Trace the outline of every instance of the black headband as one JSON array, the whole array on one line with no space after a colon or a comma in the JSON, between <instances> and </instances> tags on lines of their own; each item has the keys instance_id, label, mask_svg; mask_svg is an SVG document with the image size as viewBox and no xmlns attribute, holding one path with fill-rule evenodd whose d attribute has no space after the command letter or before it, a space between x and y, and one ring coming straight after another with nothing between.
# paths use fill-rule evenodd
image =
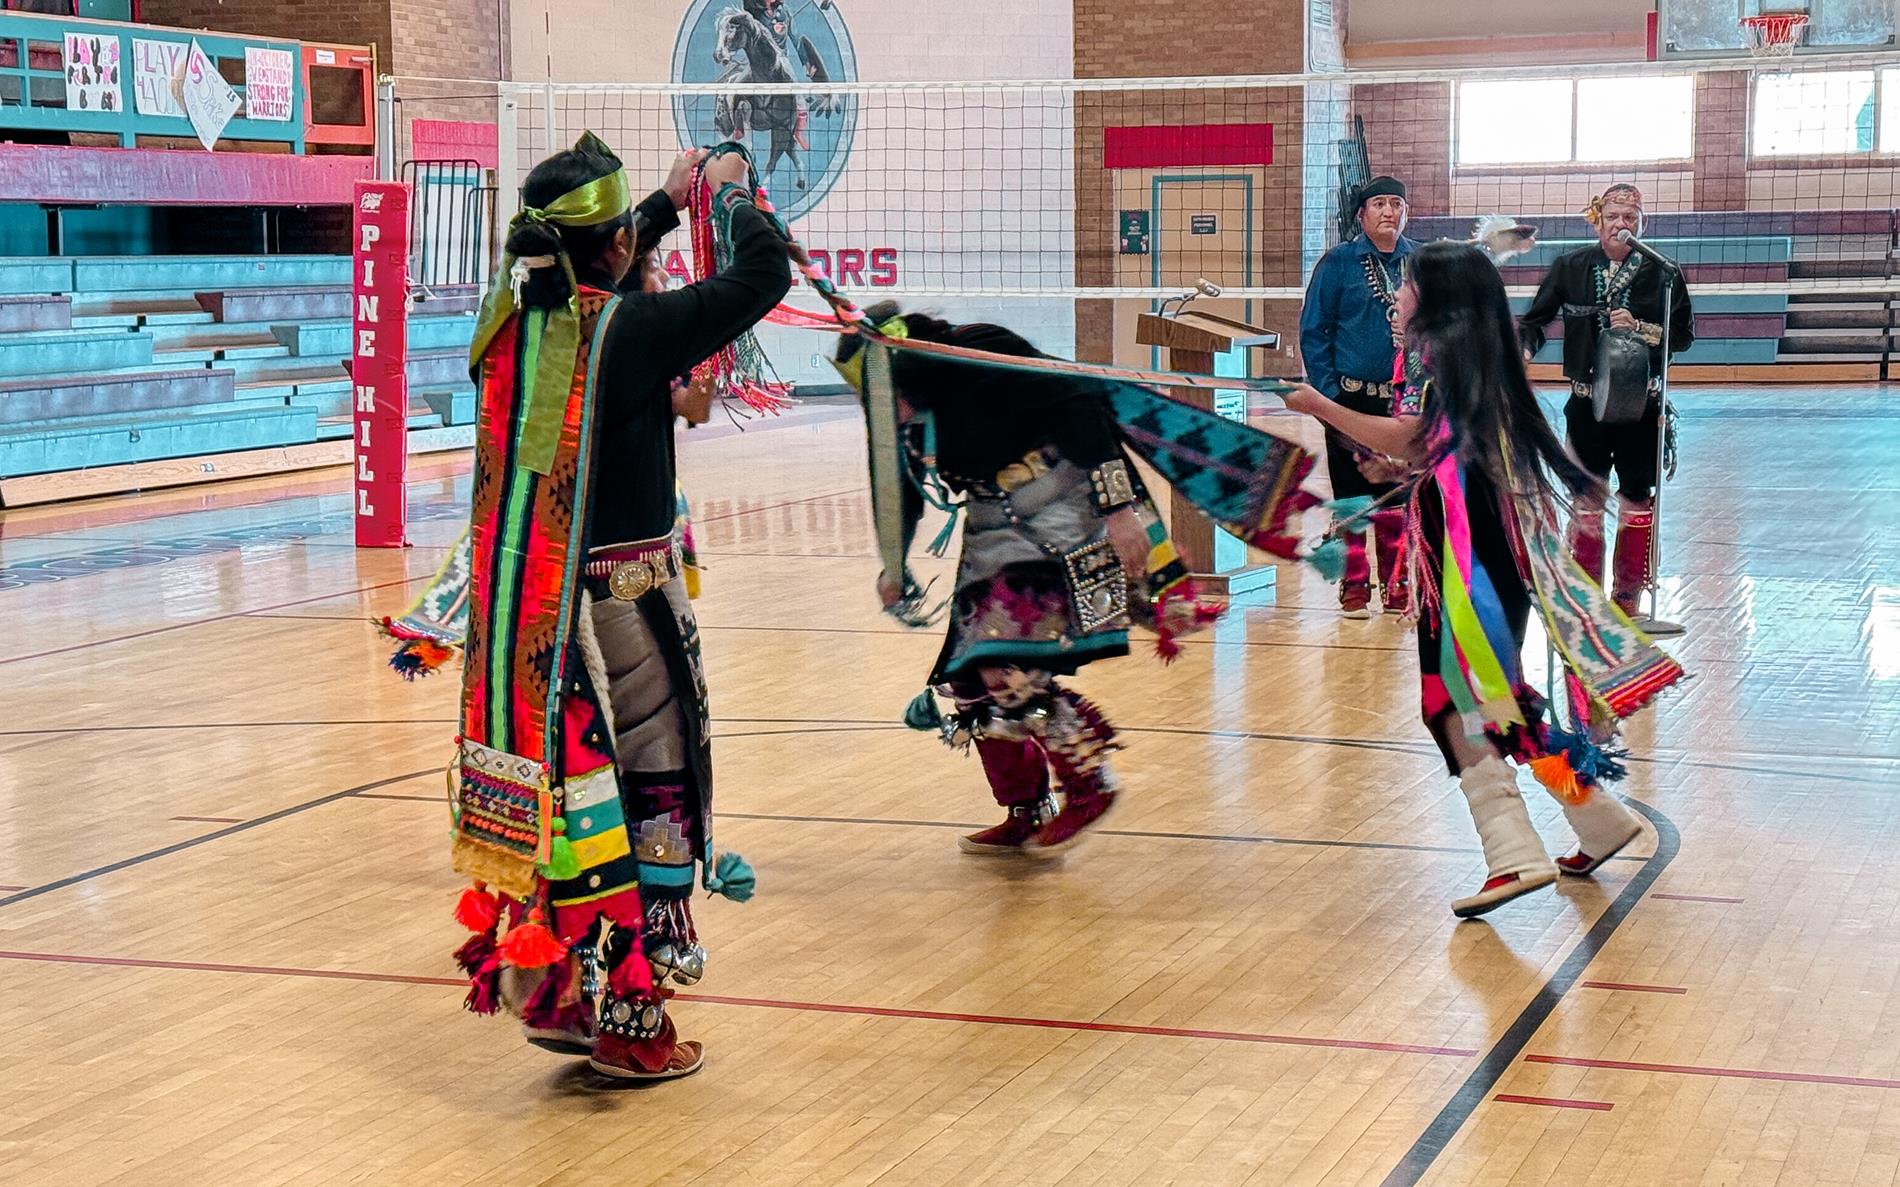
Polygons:
<instances>
[{"instance_id":1,"label":"black headband","mask_svg":"<svg viewBox=\"0 0 1900 1187\"><path fill-rule=\"evenodd\" d=\"M1355 214L1362 210L1372 198L1382 196L1396 196L1402 200L1406 199L1406 187L1401 181L1389 176L1380 176L1372 179L1356 191Z\"/></svg>"}]
</instances>

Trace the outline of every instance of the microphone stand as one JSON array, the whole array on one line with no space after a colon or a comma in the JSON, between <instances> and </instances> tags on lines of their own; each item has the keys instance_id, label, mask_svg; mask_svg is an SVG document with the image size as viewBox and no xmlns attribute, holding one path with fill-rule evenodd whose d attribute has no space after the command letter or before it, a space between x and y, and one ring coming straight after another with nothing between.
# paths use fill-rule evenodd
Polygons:
<instances>
[{"instance_id":1,"label":"microphone stand","mask_svg":"<svg viewBox=\"0 0 1900 1187\"><path fill-rule=\"evenodd\" d=\"M1679 265L1645 245L1642 253L1663 268L1661 340L1662 359L1658 377L1657 471L1652 504L1652 522L1645 588L1649 601L1649 613L1637 620L1637 626L1653 637L1671 637L1685 634L1685 626L1660 617L1659 587L1664 470L1671 407L1668 388L1674 289L1680 274ZM1632 250L1637 249L1637 244L1631 236Z\"/></svg>"}]
</instances>

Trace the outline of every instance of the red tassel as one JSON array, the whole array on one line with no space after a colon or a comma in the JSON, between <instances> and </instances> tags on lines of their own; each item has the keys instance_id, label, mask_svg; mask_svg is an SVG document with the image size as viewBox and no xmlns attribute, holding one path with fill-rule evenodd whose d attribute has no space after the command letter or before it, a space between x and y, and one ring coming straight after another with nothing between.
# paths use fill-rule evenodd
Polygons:
<instances>
[{"instance_id":1,"label":"red tassel","mask_svg":"<svg viewBox=\"0 0 1900 1187\"><path fill-rule=\"evenodd\" d=\"M568 950L549 930L543 922L542 913L538 907L530 912L526 922L513 928L503 937L499 946L499 954L502 960L515 967L525 969L543 968L565 957Z\"/></svg>"},{"instance_id":2,"label":"red tassel","mask_svg":"<svg viewBox=\"0 0 1900 1187\"><path fill-rule=\"evenodd\" d=\"M492 958L471 976L471 987L464 1001L465 1009L478 1015L492 1015L500 1010L499 980L500 970L499 959Z\"/></svg>"},{"instance_id":3,"label":"red tassel","mask_svg":"<svg viewBox=\"0 0 1900 1187\"><path fill-rule=\"evenodd\" d=\"M534 1027L559 1028L563 1025L561 1001L573 978L573 963L570 959L560 961L551 966L546 976L524 1004L522 1010L522 1019L525 1024Z\"/></svg>"},{"instance_id":4,"label":"red tassel","mask_svg":"<svg viewBox=\"0 0 1900 1187\"><path fill-rule=\"evenodd\" d=\"M485 884L478 882L462 892L454 912L456 921L472 932L487 933L495 928L500 914L500 902L494 895L487 893Z\"/></svg>"},{"instance_id":5,"label":"red tassel","mask_svg":"<svg viewBox=\"0 0 1900 1187\"><path fill-rule=\"evenodd\" d=\"M491 932L472 936L454 953L453 958L464 973L472 978L495 958L497 949L495 938Z\"/></svg>"},{"instance_id":6,"label":"red tassel","mask_svg":"<svg viewBox=\"0 0 1900 1187\"><path fill-rule=\"evenodd\" d=\"M636 943L635 947L609 975L609 984L613 992L623 997L649 994L654 990L650 964Z\"/></svg>"}]
</instances>

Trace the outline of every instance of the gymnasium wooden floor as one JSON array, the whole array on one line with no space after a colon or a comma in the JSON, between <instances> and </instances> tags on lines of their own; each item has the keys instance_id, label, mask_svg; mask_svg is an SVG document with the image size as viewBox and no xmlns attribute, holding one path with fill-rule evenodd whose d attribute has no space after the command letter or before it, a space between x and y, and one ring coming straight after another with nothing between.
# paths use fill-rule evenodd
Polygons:
<instances>
[{"instance_id":1,"label":"gymnasium wooden floor","mask_svg":"<svg viewBox=\"0 0 1900 1187\"><path fill-rule=\"evenodd\" d=\"M1125 730L1125 803L1093 843L1059 864L962 857L955 830L993 818L977 766L894 724L938 646L877 614L861 431L851 410L821 406L749 432L697 430L682 449L709 575L701 612L714 698L721 840L760 868L759 898L702 907L710 976L676 1015L711 1051L702 1076L649 1090L600 1090L582 1065L526 1047L511 1024L461 1012L442 790L455 687L451 677L404 685L365 620L400 608L459 530L465 458L430 459L414 472L412 551L354 551L342 472L5 514L0 532L0 1182L12 1184L1077 1184L1891 1184L1900 1178L1900 417L1890 393L1866 390L1681 393L1685 464L1666 511L1672 612L1692 626L1678 648L1696 680L1632 729L1631 795L1656 828L1637 855L1475 923L1455 924L1446 905L1482 874L1469 818L1415 717L1415 663L1400 625L1339 621L1326 586L1288 568L1276 599L1238 612L1168 669L1144 657L1090 670L1080 682ZM1567 841L1553 805L1529 793L1553 850Z\"/></svg>"}]
</instances>

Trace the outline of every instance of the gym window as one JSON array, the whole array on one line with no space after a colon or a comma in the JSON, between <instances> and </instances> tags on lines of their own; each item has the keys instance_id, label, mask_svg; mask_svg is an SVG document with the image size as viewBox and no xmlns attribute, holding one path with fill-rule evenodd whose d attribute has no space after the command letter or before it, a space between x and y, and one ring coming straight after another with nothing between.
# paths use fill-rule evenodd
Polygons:
<instances>
[{"instance_id":1,"label":"gym window","mask_svg":"<svg viewBox=\"0 0 1900 1187\"><path fill-rule=\"evenodd\" d=\"M1754 85L1751 148L1755 156L1815 156L1880 152L1900 152L1900 85L1900 68L1880 70L1812 70L1759 76Z\"/></svg>"},{"instance_id":2,"label":"gym window","mask_svg":"<svg viewBox=\"0 0 1900 1187\"><path fill-rule=\"evenodd\" d=\"M1502 166L1687 160L1692 154L1694 83L1689 75L1466 81L1457 85L1456 156L1459 166Z\"/></svg>"}]
</instances>

